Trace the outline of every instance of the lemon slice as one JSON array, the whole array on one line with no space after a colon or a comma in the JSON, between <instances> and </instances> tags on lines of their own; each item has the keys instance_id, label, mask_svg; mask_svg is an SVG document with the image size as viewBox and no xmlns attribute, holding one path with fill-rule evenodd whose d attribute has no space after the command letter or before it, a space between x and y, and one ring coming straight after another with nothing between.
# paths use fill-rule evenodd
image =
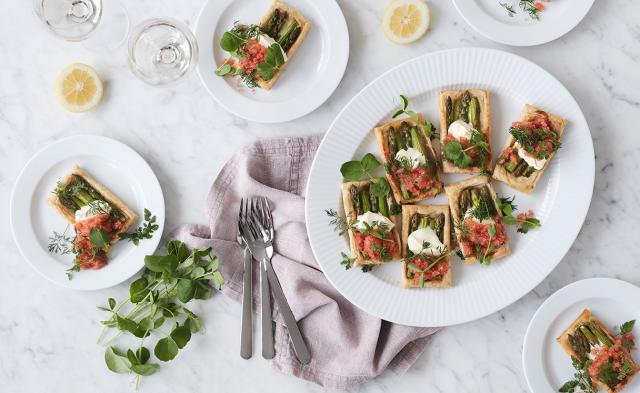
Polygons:
<instances>
[{"instance_id":1,"label":"lemon slice","mask_svg":"<svg viewBox=\"0 0 640 393\"><path fill-rule=\"evenodd\" d=\"M407 44L415 41L425 34L430 24L430 14L428 6L424 0L393 0L387 7L384 14L382 24L385 35L391 41L398 44Z\"/></svg>"},{"instance_id":2,"label":"lemon slice","mask_svg":"<svg viewBox=\"0 0 640 393\"><path fill-rule=\"evenodd\" d=\"M85 64L77 63L73 63L64 68L58 76L56 83L56 92L62 106L66 109L72 112L83 112L88 111L96 107L101 101L103 94L103 84L94 68Z\"/></svg>"}]
</instances>

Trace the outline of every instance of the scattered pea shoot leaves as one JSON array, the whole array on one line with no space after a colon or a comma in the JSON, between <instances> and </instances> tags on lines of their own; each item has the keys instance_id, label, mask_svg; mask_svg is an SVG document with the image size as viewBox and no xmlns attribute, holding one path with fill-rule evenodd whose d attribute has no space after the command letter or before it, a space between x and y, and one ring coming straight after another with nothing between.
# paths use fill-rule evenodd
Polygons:
<instances>
[{"instance_id":1,"label":"scattered pea shoot leaves","mask_svg":"<svg viewBox=\"0 0 640 393\"><path fill-rule=\"evenodd\" d=\"M141 377L154 374L159 368L159 364L149 363L151 350L144 343L154 336L160 336L153 347L153 353L158 360L165 362L173 360L191 339L193 334L201 330L201 322L199 317L185 306L194 299L206 300L212 293L212 286L219 290L224 282L218 269L218 259L211 254L211 249L196 249L189 251L185 244L175 240L167 244L167 255L155 255L145 257L145 269L141 276L130 284L129 297L118 302L112 298L108 298L107 307L97 307L101 310L109 313L109 317L101 322L104 328L97 342L106 346L105 361L108 369L117 373L136 374L136 387ZM110 344L123 333L128 333L141 339L137 348L128 349L126 354ZM163 329L166 325L170 329L168 334Z\"/></svg>"},{"instance_id":2,"label":"scattered pea shoot leaves","mask_svg":"<svg viewBox=\"0 0 640 393\"><path fill-rule=\"evenodd\" d=\"M436 129L431 122L421 119L419 114L415 111L408 108L409 102L405 95L400 95L401 105L400 107L392 116L394 119L404 114L414 121L419 124L422 123L422 128L424 132L427 139L434 139L439 137L436 132Z\"/></svg>"},{"instance_id":3,"label":"scattered pea shoot leaves","mask_svg":"<svg viewBox=\"0 0 640 393\"><path fill-rule=\"evenodd\" d=\"M348 181L357 181L362 180L363 177L367 177L372 181L372 185L370 187L370 192L377 197L385 197L391 190L389 183L385 178L375 178L372 174L381 164L373 154L368 153L360 160L354 160L346 162L341 166L340 171L344 179Z\"/></svg>"}]
</instances>

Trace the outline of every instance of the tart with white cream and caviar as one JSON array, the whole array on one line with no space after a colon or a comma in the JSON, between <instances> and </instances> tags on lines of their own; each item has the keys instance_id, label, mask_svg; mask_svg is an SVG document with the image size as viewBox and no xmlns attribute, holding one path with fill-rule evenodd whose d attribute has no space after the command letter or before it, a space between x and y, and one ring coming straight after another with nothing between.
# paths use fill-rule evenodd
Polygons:
<instances>
[{"instance_id":1,"label":"tart with white cream and caviar","mask_svg":"<svg viewBox=\"0 0 640 393\"><path fill-rule=\"evenodd\" d=\"M383 197L375 197L370 191L370 186L374 183L370 180L366 181L348 182L342 184L341 189L345 213L348 224L348 233L351 251L355 265L373 265L387 262L400 258L400 240L395 217L390 214L393 201L390 195Z\"/></svg>"},{"instance_id":2,"label":"tart with white cream and caviar","mask_svg":"<svg viewBox=\"0 0 640 393\"><path fill-rule=\"evenodd\" d=\"M564 351L586 369L593 385L610 393L616 393L621 391L629 384L640 368L631 356L630 351L634 346L634 339L631 331L625 331L624 325L633 326L633 321L622 325L620 336L615 336L586 308L579 316L557 339Z\"/></svg>"},{"instance_id":3,"label":"tart with white cream and caviar","mask_svg":"<svg viewBox=\"0 0 640 393\"><path fill-rule=\"evenodd\" d=\"M256 24L246 25L237 23L231 30L224 33L220 42L220 47L231 55L215 72L217 76L240 76L248 87L258 87L269 90L273 87L288 63L297 51L305 38L311 26L310 21L297 11L279 0L275 0L261 20Z\"/></svg>"},{"instance_id":4,"label":"tart with white cream and caviar","mask_svg":"<svg viewBox=\"0 0 640 393\"><path fill-rule=\"evenodd\" d=\"M522 112L520 120L512 124L509 130L510 136L497 161L493 175L494 179L502 181L517 190L529 193L533 191L560 145L560 140L568 123L567 120L546 112L534 106L526 104Z\"/></svg>"},{"instance_id":5,"label":"tart with white cream and caviar","mask_svg":"<svg viewBox=\"0 0 640 393\"><path fill-rule=\"evenodd\" d=\"M402 235L403 243L403 282L405 287L450 287L452 282L451 275L451 239L449 205L404 205L402 209L403 225Z\"/></svg>"},{"instance_id":6,"label":"tart with white cream and caviar","mask_svg":"<svg viewBox=\"0 0 640 393\"><path fill-rule=\"evenodd\" d=\"M435 153L430 139L425 132L424 127L429 127L428 134L432 132L432 125L423 121L418 114L419 121L408 119L396 120L375 128L374 130L382 155L385 166L386 175L396 200L402 203L408 203L420 201L438 195L443 189L443 184L438 175L439 168Z\"/></svg>"},{"instance_id":7,"label":"tart with white cream and caviar","mask_svg":"<svg viewBox=\"0 0 640 393\"><path fill-rule=\"evenodd\" d=\"M457 90L441 91L440 96L439 108L440 116L440 134L442 150L442 165L444 173L479 173L491 169L491 148L490 144L491 136L489 94L487 90L473 89Z\"/></svg>"},{"instance_id":8,"label":"tart with white cream and caviar","mask_svg":"<svg viewBox=\"0 0 640 393\"><path fill-rule=\"evenodd\" d=\"M48 201L74 228L76 233L73 243L72 251L75 255L74 268L71 270L90 269L99 269L107 265L109 249L119 240L119 235L125 232L138 218L137 214L133 211L118 198L79 166L75 166L58 184Z\"/></svg>"},{"instance_id":9,"label":"tart with white cream and caviar","mask_svg":"<svg viewBox=\"0 0 640 393\"><path fill-rule=\"evenodd\" d=\"M469 264L479 262L484 265L489 264L491 260L503 257L510 253L509 242L506 228L502 220L502 216L498 203L498 198L491 184L488 176L480 175L463 181L445 186L449 202L457 240L465 262Z\"/></svg>"}]
</instances>

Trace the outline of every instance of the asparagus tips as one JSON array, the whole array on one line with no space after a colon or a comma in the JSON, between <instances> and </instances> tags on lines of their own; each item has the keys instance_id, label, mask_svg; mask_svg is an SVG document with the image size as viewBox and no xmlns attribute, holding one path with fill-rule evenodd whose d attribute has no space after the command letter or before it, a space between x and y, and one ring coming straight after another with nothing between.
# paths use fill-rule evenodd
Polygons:
<instances>
[{"instance_id":1,"label":"asparagus tips","mask_svg":"<svg viewBox=\"0 0 640 393\"><path fill-rule=\"evenodd\" d=\"M436 233L438 237L441 241L445 241L443 235L445 218L444 214L439 214L435 219L436 229Z\"/></svg>"},{"instance_id":2,"label":"asparagus tips","mask_svg":"<svg viewBox=\"0 0 640 393\"><path fill-rule=\"evenodd\" d=\"M389 148L389 152L392 159L394 158L398 150L395 140L394 135L394 128L390 126L388 130L387 128L386 134L387 144Z\"/></svg>"},{"instance_id":3,"label":"asparagus tips","mask_svg":"<svg viewBox=\"0 0 640 393\"><path fill-rule=\"evenodd\" d=\"M301 26L297 26L291 33L288 38L284 42L282 46L283 50L286 52L288 52L297 40L302 30Z\"/></svg>"},{"instance_id":4,"label":"asparagus tips","mask_svg":"<svg viewBox=\"0 0 640 393\"><path fill-rule=\"evenodd\" d=\"M524 176L527 177L531 176L536 170L534 167L529 166L524 173Z\"/></svg>"},{"instance_id":5,"label":"asparagus tips","mask_svg":"<svg viewBox=\"0 0 640 393\"><path fill-rule=\"evenodd\" d=\"M425 150L424 148L418 132L418 128L414 126L410 128L410 132L412 144L413 147L417 150L423 155L425 155Z\"/></svg>"},{"instance_id":6,"label":"asparagus tips","mask_svg":"<svg viewBox=\"0 0 640 393\"><path fill-rule=\"evenodd\" d=\"M473 128L480 131L480 107L478 98L474 96L471 100L469 104L469 108L468 115L469 121Z\"/></svg>"},{"instance_id":7,"label":"asparagus tips","mask_svg":"<svg viewBox=\"0 0 640 393\"><path fill-rule=\"evenodd\" d=\"M598 340L588 327L585 325L583 325L579 327L580 332L586 337L590 345L593 346L597 345L599 342Z\"/></svg>"},{"instance_id":8,"label":"asparagus tips","mask_svg":"<svg viewBox=\"0 0 640 393\"><path fill-rule=\"evenodd\" d=\"M370 211L377 213L378 211L378 206L377 197L372 194L373 193L368 192L369 199L370 203Z\"/></svg>"},{"instance_id":9,"label":"asparagus tips","mask_svg":"<svg viewBox=\"0 0 640 393\"><path fill-rule=\"evenodd\" d=\"M267 27L263 26L263 30L265 34L278 41L278 35L282 27L288 16L287 12L281 10L276 8L269 21L266 26Z\"/></svg>"},{"instance_id":10,"label":"asparagus tips","mask_svg":"<svg viewBox=\"0 0 640 393\"><path fill-rule=\"evenodd\" d=\"M446 112L447 126L447 130L451 123L455 120L453 116L453 104L452 100L450 96L448 96L446 100L445 106Z\"/></svg>"},{"instance_id":11,"label":"asparagus tips","mask_svg":"<svg viewBox=\"0 0 640 393\"><path fill-rule=\"evenodd\" d=\"M371 211L371 207L370 202L369 193L367 189L363 189L360 193L360 196L362 209L364 213Z\"/></svg>"},{"instance_id":12,"label":"asparagus tips","mask_svg":"<svg viewBox=\"0 0 640 393\"><path fill-rule=\"evenodd\" d=\"M418 229L422 229L428 227L429 225L428 217L426 216L422 216L420 219L418 227Z\"/></svg>"},{"instance_id":13,"label":"asparagus tips","mask_svg":"<svg viewBox=\"0 0 640 393\"><path fill-rule=\"evenodd\" d=\"M470 194L470 190L469 189L465 189L460 193L459 198L459 208L462 214L464 214L471 206Z\"/></svg>"},{"instance_id":14,"label":"asparagus tips","mask_svg":"<svg viewBox=\"0 0 640 393\"><path fill-rule=\"evenodd\" d=\"M591 320L588 324L589 328L591 331L601 343L607 346L611 346L614 344L613 343L607 334L602 330L598 324Z\"/></svg>"},{"instance_id":15,"label":"asparagus tips","mask_svg":"<svg viewBox=\"0 0 640 393\"><path fill-rule=\"evenodd\" d=\"M411 217L409 225L409 233L411 233L418 229L420 216L418 215L420 214L413 214Z\"/></svg>"},{"instance_id":16,"label":"asparagus tips","mask_svg":"<svg viewBox=\"0 0 640 393\"><path fill-rule=\"evenodd\" d=\"M513 175L517 177L523 176L522 175L526 169L527 169L528 165L524 159L520 159L515 167L513 171Z\"/></svg>"},{"instance_id":17,"label":"asparagus tips","mask_svg":"<svg viewBox=\"0 0 640 393\"><path fill-rule=\"evenodd\" d=\"M471 98L469 91L465 91L462 96L460 100L460 119L468 123L469 121L469 109Z\"/></svg>"},{"instance_id":18,"label":"asparagus tips","mask_svg":"<svg viewBox=\"0 0 640 393\"><path fill-rule=\"evenodd\" d=\"M386 196L380 196L377 198L378 204L378 209L380 213L381 214L386 217L389 217L389 211L388 202Z\"/></svg>"},{"instance_id":19,"label":"asparagus tips","mask_svg":"<svg viewBox=\"0 0 640 393\"><path fill-rule=\"evenodd\" d=\"M288 42L295 29L299 26L297 20L293 19L291 23L288 26L283 34L277 39L277 43L284 49L284 45Z\"/></svg>"},{"instance_id":20,"label":"asparagus tips","mask_svg":"<svg viewBox=\"0 0 640 393\"><path fill-rule=\"evenodd\" d=\"M389 128L394 135L396 143L396 146L398 150L406 149L407 148L407 144L404 138L403 133L398 131L394 132L393 128Z\"/></svg>"},{"instance_id":21,"label":"asparagus tips","mask_svg":"<svg viewBox=\"0 0 640 393\"><path fill-rule=\"evenodd\" d=\"M516 167L517 163L518 162L509 162L504 164L505 169L510 173L512 173Z\"/></svg>"},{"instance_id":22,"label":"asparagus tips","mask_svg":"<svg viewBox=\"0 0 640 393\"><path fill-rule=\"evenodd\" d=\"M355 209L358 216L364 213L364 212L361 205L358 193L358 191L355 185L352 185L349 189L349 190L351 201Z\"/></svg>"},{"instance_id":23,"label":"asparagus tips","mask_svg":"<svg viewBox=\"0 0 640 393\"><path fill-rule=\"evenodd\" d=\"M453 121L461 119L461 100L459 99L455 99L453 103Z\"/></svg>"}]
</instances>

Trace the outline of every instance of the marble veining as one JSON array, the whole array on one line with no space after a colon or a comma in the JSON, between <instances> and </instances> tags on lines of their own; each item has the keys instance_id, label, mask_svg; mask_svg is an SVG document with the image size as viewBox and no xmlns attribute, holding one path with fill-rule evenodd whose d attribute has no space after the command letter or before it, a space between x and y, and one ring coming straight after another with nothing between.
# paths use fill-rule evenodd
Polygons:
<instances>
[{"instance_id":1,"label":"marble veining","mask_svg":"<svg viewBox=\"0 0 640 393\"><path fill-rule=\"evenodd\" d=\"M442 330L428 346L425 353L405 376L398 377L389 372L355 390L369 393L388 392L527 392L521 364L522 339L529 320L538 306L553 292L572 281L594 276L617 277L640 285L639 253L637 229L640 188L637 174L640 167L640 79L638 75L640 52L640 3L629 0L596 1L588 16L569 34L551 43L533 48L511 48L486 40L463 21L448 0L431 0L433 25L425 38L411 46L397 46L385 41L379 22L387 0L338 0L350 27L351 55L344 79L335 94L321 108L301 119L278 125L263 125L240 120L217 105L193 74L181 83L167 88L152 88L135 78L127 68L125 46L112 53L91 52L81 45L63 42L50 34L33 13L32 2L1 0L0 25L0 132L0 219L0 246L3 267L0 280L0 392L33 392L130 391L131 378L111 373L105 368L102 349L95 344L101 317L95 306L110 296L125 296L127 285L97 292L79 293L59 288L43 280L21 259L8 227L8 210L11 187L24 164L40 148L64 136L87 133L110 136L128 144L149 160L163 187L167 204L167 230L186 222L201 222L208 185L226 160L241 146L259 138L324 132L338 111L368 82L391 67L423 53L454 47L477 46L509 50L536 62L556 76L575 95L591 127L596 153L596 185L587 220L574 245L559 266L534 290L508 308L478 321ZM274 371L257 353L249 362L238 357L240 306L220 296L194 308L205 317L206 334L196 336L176 362L164 365L160 373L144 381L141 391L166 392L234 391L271 392L321 392L323 388ZM81 115L68 114L54 101L53 82L61 67L75 60L93 64L108 83L104 103L95 111ZM192 26L204 1L123 1L134 25L149 17L170 15Z\"/></svg>"}]
</instances>

